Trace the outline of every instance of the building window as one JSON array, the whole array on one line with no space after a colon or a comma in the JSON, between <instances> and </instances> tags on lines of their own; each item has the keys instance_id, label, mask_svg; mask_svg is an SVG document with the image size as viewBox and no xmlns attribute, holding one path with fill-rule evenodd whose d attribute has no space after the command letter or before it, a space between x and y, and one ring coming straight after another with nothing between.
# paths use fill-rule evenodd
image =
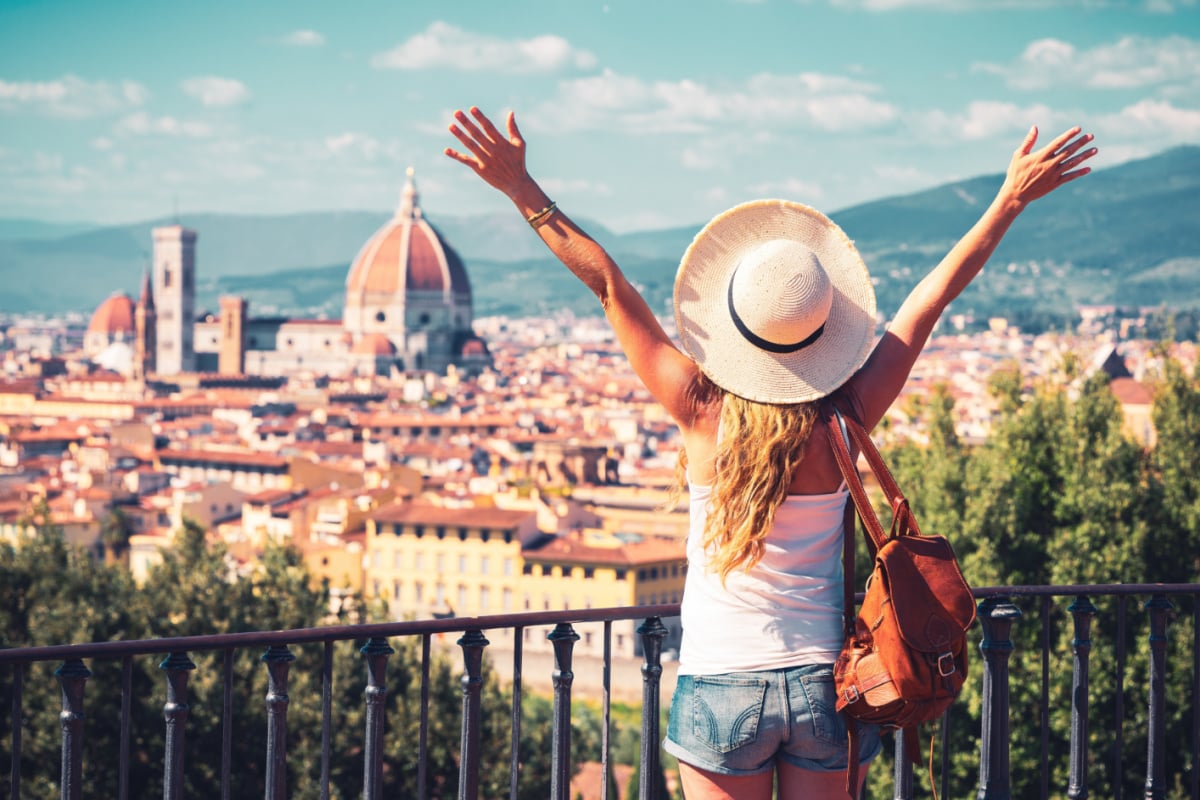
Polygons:
<instances>
[{"instance_id":1,"label":"building window","mask_svg":"<svg viewBox=\"0 0 1200 800\"><path fill-rule=\"evenodd\" d=\"M378 311L375 315L375 320L381 323L386 321L386 314L382 311Z\"/></svg>"},{"instance_id":2,"label":"building window","mask_svg":"<svg viewBox=\"0 0 1200 800\"><path fill-rule=\"evenodd\" d=\"M533 575L533 565L530 563L525 563L523 566L523 575Z\"/></svg>"},{"instance_id":3,"label":"building window","mask_svg":"<svg viewBox=\"0 0 1200 800\"><path fill-rule=\"evenodd\" d=\"M594 567L585 567L583 571L583 577L586 579L594 579Z\"/></svg>"},{"instance_id":4,"label":"building window","mask_svg":"<svg viewBox=\"0 0 1200 800\"><path fill-rule=\"evenodd\" d=\"M467 528L460 527L458 530L458 538L462 541L466 541L468 534Z\"/></svg>"},{"instance_id":5,"label":"building window","mask_svg":"<svg viewBox=\"0 0 1200 800\"><path fill-rule=\"evenodd\" d=\"M616 580L621 581L626 579L626 575L627 571L624 569L616 569Z\"/></svg>"},{"instance_id":6,"label":"building window","mask_svg":"<svg viewBox=\"0 0 1200 800\"><path fill-rule=\"evenodd\" d=\"M490 530L484 529L480 532L481 541L485 543L489 541L490 537Z\"/></svg>"},{"instance_id":7,"label":"building window","mask_svg":"<svg viewBox=\"0 0 1200 800\"><path fill-rule=\"evenodd\" d=\"M436 570L439 575L445 572L445 554L439 553L436 558Z\"/></svg>"},{"instance_id":8,"label":"building window","mask_svg":"<svg viewBox=\"0 0 1200 800\"><path fill-rule=\"evenodd\" d=\"M414 584L415 602L419 605L423 603L424 599L424 584L420 583Z\"/></svg>"},{"instance_id":9,"label":"building window","mask_svg":"<svg viewBox=\"0 0 1200 800\"><path fill-rule=\"evenodd\" d=\"M414 555L414 569L419 572L424 569L424 553L421 551L417 551Z\"/></svg>"},{"instance_id":10,"label":"building window","mask_svg":"<svg viewBox=\"0 0 1200 800\"><path fill-rule=\"evenodd\" d=\"M401 592L401 582L397 580L393 582L393 599L398 602L400 600Z\"/></svg>"},{"instance_id":11,"label":"building window","mask_svg":"<svg viewBox=\"0 0 1200 800\"><path fill-rule=\"evenodd\" d=\"M489 572L489 557L485 555L480 558L480 571L482 575L487 575Z\"/></svg>"},{"instance_id":12,"label":"building window","mask_svg":"<svg viewBox=\"0 0 1200 800\"><path fill-rule=\"evenodd\" d=\"M504 531L504 542L507 544L512 542L512 535L513 537L512 531Z\"/></svg>"},{"instance_id":13,"label":"building window","mask_svg":"<svg viewBox=\"0 0 1200 800\"><path fill-rule=\"evenodd\" d=\"M438 583L435 588L435 605L442 606L445 604L445 588L444 584Z\"/></svg>"},{"instance_id":14,"label":"building window","mask_svg":"<svg viewBox=\"0 0 1200 800\"><path fill-rule=\"evenodd\" d=\"M444 526L437 526L435 530L436 537L440 540L444 540L446 532Z\"/></svg>"},{"instance_id":15,"label":"building window","mask_svg":"<svg viewBox=\"0 0 1200 800\"><path fill-rule=\"evenodd\" d=\"M459 584L457 595L458 612L462 612L467 606L467 586Z\"/></svg>"},{"instance_id":16,"label":"building window","mask_svg":"<svg viewBox=\"0 0 1200 800\"><path fill-rule=\"evenodd\" d=\"M460 555L458 559L458 570L459 574L464 574L468 572L467 563L467 557L464 555Z\"/></svg>"},{"instance_id":17,"label":"building window","mask_svg":"<svg viewBox=\"0 0 1200 800\"><path fill-rule=\"evenodd\" d=\"M415 525L413 529L414 534L416 538L422 538L424 534L424 526L420 525Z\"/></svg>"},{"instance_id":18,"label":"building window","mask_svg":"<svg viewBox=\"0 0 1200 800\"><path fill-rule=\"evenodd\" d=\"M403 551L399 550L394 552L393 567L398 570L402 568L403 564Z\"/></svg>"},{"instance_id":19,"label":"building window","mask_svg":"<svg viewBox=\"0 0 1200 800\"><path fill-rule=\"evenodd\" d=\"M506 558L504 561L504 575L507 577L511 577L513 574L514 564L512 558Z\"/></svg>"},{"instance_id":20,"label":"building window","mask_svg":"<svg viewBox=\"0 0 1200 800\"><path fill-rule=\"evenodd\" d=\"M513 594L511 588L504 588L502 594L502 607L504 611L511 611L512 607Z\"/></svg>"},{"instance_id":21,"label":"building window","mask_svg":"<svg viewBox=\"0 0 1200 800\"><path fill-rule=\"evenodd\" d=\"M486 613L490 608L490 588L486 586L482 586L479 591L480 605L480 610Z\"/></svg>"}]
</instances>

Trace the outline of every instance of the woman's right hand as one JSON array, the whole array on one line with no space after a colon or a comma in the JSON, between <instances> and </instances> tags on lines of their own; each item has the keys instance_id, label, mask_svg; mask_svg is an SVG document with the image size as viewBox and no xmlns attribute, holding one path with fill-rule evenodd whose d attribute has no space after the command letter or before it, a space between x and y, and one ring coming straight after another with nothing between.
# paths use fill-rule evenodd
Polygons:
<instances>
[{"instance_id":1,"label":"woman's right hand","mask_svg":"<svg viewBox=\"0 0 1200 800\"><path fill-rule=\"evenodd\" d=\"M515 201L523 190L527 190L532 183L525 164L526 144L518 129L513 112L509 112L506 123L507 136L501 133L492 122L478 107L472 106L469 115L461 110L454 112L454 122L448 129L463 145L469 153L460 152L448 147L444 151L447 156L468 166L487 183Z\"/></svg>"},{"instance_id":2,"label":"woman's right hand","mask_svg":"<svg viewBox=\"0 0 1200 800\"><path fill-rule=\"evenodd\" d=\"M1011 159L1002 192L1008 192L1011 198L1021 208L1065 184L1090 172L1090 168L1080 166L1097 153L1097 148L1081 149L1095 138L1091 133L1084 133L1077 127L1066 130L1040 150L1032 150L1038 139L1038 130L1036 126L1031 129Z\"/></svg>"}]
</instances>

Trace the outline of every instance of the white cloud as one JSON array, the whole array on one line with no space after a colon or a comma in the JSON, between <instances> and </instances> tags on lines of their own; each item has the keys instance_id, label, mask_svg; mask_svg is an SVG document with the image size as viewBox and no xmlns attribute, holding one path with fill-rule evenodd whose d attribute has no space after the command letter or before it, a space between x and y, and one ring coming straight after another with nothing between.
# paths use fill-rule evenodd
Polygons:
<instances>
[{"instance_id":1,"label":"white cloud","mask_svg":"<svg viewBox=\"0 0 1200 800\"><path fill-rule=\"evenodd\" d=\"M531 129L573 130L610 129L616 126L633 132L698 134L736 120L743 126L758 124L829 131L859 130L889 125L897 116L897 110L890 104L872 97L879 89L869 84L840 76L811 73L788 75L759 74L738 85L715 87L689 80L649 82L605 69L600 75L560 82L557 97L530 114ZM686 158L698 164L699 154L690 153Z\"/></svg>"},{"instance_id":2,"label":"white cloud","mask_svg":"<svg viewBox=\"0 0 1200 800\"><path fill-rule=\"evenodd\" d=\"M130 135L153 136L157 135L177 137L200 138L211 136L213 132L210 126L203 122L180 120L171 116L154 117L146 112L142 111L128 115L117 124L116 129L119 133Z\"/></svg>"},{"instance_id":3,"label":"white cloud","mask_svg":"<svg viewBox=\"0 0 1200 800\"><path fill-rule=\"evenodd\" d=\"M348 132L324 138L324 145L328 152L336 156L345 155L357 155L372 161L379 156L383 149L379 140L364 134Z\"/></svg>"},{"instance_id":4,"label":"white cloud","mask_svg":"<svg viewBox=\"0 0 1200 800\"><path fill-rule=\"evenodd\" d=\"M570 67L589 69L595 66L596 60L594 54L573 48L567 40L555 35L544 35L522 40L508 40L467 31L441 21L432 23L423 33L417 34L392 49L376 55L371 59L372 66L381 69L417 70L424 69L450 69L469 72L485 70L512 73L551 72Z\"/></svg>"},{"instance_id":5,"label":"white cloud","mask_svg":"<svg viewBox=\"0 0 1200 800\"><path fill-rule=\"evenodd\" d=\"M251 98L251 93L241 81L214 76L203 76L185 79L181 85L185 92L198 100L207 107L227 107L241 104L247 102Z\"/></svg>"},{"instance_id":6,"label":"white cloud","mask_svg":"<svg viewBox=\"0 0 1200 800\"><path fill-rule=\"evenodd\" d=\"M91 117L122 112L145 103L150 94L145 87L134 81L111 82L97 81L90 82L69 74L57 80L13 82L0 80L0 111L17 111L26 110L58 117L75 118Z\"/></svg>"},{"instance_id":7,"label":"white cloud","mask_svg":"<svg viewBox=\"0 0 1200 800\"><path fill-rule=\"evenodd\" d=\"M937 110L912 114L906 119L919 139L929 139L959 141L963 140L974 141L995 138L1003 139L1025 134L1031 125L1037 124L1043 135L1058 127L1060 123L1066 124L1065 113L1053 111L1042 103L1023 107L1014 103L994 101L976 101L971 103L959 114ZM1013 140L1014 149L1020 141Z\"/></svg>"},{"instance_id":8,"label":"white cloud","mask_svg":"<svg viewBox=\"0 0 1200 800\"><path fill-rule=\"evenodd\" d=\"M325 36L317 31L305 29L301 29L292 32L282 37L281 42L287 45L299 47L318 47L323 46L326 42Z\"/></svg>"},{"instance_id":9,"label":"white cloud","mask_svg":"<svg viewBox=\"0 0 1200 800\"><path fill-rule=\"evenodd\" d=\"M770 181L752 184L747 187L752 194L761 197L777 197L787 199L794 199L802 202L813 203L820 200L824 193L822 187L815 183L792 178L778 181Z\"/></svg>"},{"instance_id":10,"label":"white cloud","mask_svg":"<svg viewBox=\"0 0 1200 800\"><path fill-rule=\"evenodd\" d=\"M1080 51L1070 43L1056 39L1044 39L1031 42L1017 59L1007 64L982 63L974 65L973 69L998 75L1015 89L1036 90L1065 85L1084 86L1097 89L1129 89L1185 83L1200 84L1200 40L1174 35L1159 39L1137 36L1126 36L1112 43Z\"/></svg>"},{"instance_id":11,"label":"white cloud","mask_svg":"<svg viewBox=\"0 0 1200 800\"><path fill-rule=\"evenodd\" d=\"M1107 134L1134 138L1149 136L1172 143L1179 143L1200 141L1200 110L1177 107L1166 101L1146 99L1126 107L1117 112L1100 118L1097 125Z\"/></svg>"}]
</instances>

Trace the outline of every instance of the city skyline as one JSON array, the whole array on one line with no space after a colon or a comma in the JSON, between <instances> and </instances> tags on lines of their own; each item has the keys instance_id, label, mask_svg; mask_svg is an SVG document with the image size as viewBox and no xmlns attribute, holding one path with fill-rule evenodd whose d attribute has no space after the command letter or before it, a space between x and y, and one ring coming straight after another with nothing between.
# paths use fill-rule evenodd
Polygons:
<instances>
[{"instance_id":1,"label":"city skyline","mask_svg":"<svg viewBox=\"0 0 1200 800\"><path fill-rule=\"evenodd\" d=\"M505 200L443 155L451 111L476 103L498 120L514 108L530 148L530 170L563 206L621 232L700 223L734 202L761 196L786 196L830 211L975 175L998 173L1031 123L1049 136L1075 123L1095 132L1101 149L1096 169L1200 140L1200 11L1195 0L866 0L595 2L543 4L533 10L472 2L452 5L361 3L347 9L312 2L190 7L127 0L106 6L67 2L9 2L0 11L0 217L109 224L201 212L264 213L395 208L407 167L415 169L424 204L437 217L505 210Z\"/></svg>"}]
</instances>

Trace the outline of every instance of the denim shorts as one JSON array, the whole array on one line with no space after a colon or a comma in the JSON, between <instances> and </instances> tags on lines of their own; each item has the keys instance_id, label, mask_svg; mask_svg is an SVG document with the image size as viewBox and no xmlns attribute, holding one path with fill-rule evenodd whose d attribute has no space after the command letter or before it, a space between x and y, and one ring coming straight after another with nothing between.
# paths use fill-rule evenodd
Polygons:
<instances>
[{"instance_id":1,"label":"denim shorts","mask_svg":"<svg viewBox=\"0 0 1200 800\"><path fill-rule=\"evenodd\" d=\"M751 775L772 770L778 757L799 768L817 771L843 771L847 768L848 740L845 719L837 711L831 664L819 664L773 670L706 675L679 675L672 700L664 749L683 762L711 772L728 775ZM877 726L860 722L859 763L866 764L880 752L881 745Z\"/></svg>"}]
</instances>

